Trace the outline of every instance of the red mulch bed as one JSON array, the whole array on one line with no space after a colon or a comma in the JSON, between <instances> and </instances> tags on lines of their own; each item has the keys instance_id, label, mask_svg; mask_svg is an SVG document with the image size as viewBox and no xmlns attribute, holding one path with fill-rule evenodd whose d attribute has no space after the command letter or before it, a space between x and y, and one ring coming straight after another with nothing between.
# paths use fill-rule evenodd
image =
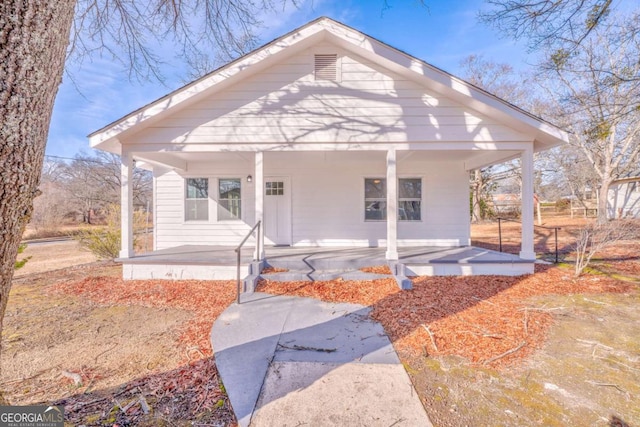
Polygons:
<instances>
[{"instance_id":1,"label":"red mulch bed","mask_svg":"<svg viewBox=\"0 0 640 427\"><path fill-rule=\"evenodd\" d=\"M285 268L275 267L274 267L269 266L262 269L261 274L271 274L283 272L288 272L289 270Z\"/></svg>"},{"instance_id":2,"label":"red mulch bed","mask_svg":"<svg viewBox=\"0 0 640 427\"><path fill-rule=\"evenodd\" d=\"M329 281L320 281L316 282L300 281L281 282L265 280L260 280L256 291L277 294L285 294L306 297L316 298L327 301L356 303L369 306L377 303L384 298L400 291L394 279L381 279L366 281L345 281L340 279Z\"/></svg>"},{"instance_id":3,"label":"red mulch bed","mask_svg":"<svg viewBox=\"0 0 640 427\"><path fill-rule=\"evenodd\" d=\"M67 282L55 285L53 289L55 291L84 297L101 304L134 304L150 307L170 307L188 310L195 313L196 317L188 322L186 328L181 334L180 343L184 347L188 360L193 360L212 356L212 351L209 336L212 323L235 299L236 286L234 281L208 281L186 280L179 281L161 280L139 280L125 281L119 278L111 277L89 277L81 280Z\"/></svg>"},{"instance_id":4,"label":"red mulch bed","mask_svg":"<svg viewBox=\"0 0 640 427\"><path fill-rule=\"evenodd\" d=\"M380 265L378 266L373 266L360 268L360 271L367 273L381 274L386 275L391 275L392 273L390 267L387 265Z\"/></svg>"},{"instance_id":5,"label":"red mulch bed","mask_svg":"<svg viewBox=\"0 0 640 427\"><path fill-rule=\"evenodd\" d=\"M460 355L475 364L486 364L493 367L500 367L520 361L541 346L553 321L552 313L556 307L537 307L528 300L534 296L586 293L624 293L632 290L634 285L603 276L585 275L576 279L570 270L539 265L534 275L514 277L498 276L436 277L418 277L413 279L414 290L400 292L393 279L366 281L291 282L284 283L261 281L258 291L312 297L328 301L361 303L372 307L371 317L380 322L398 350L409 355ZM524 342L524 346L510 354L505 353L520 346ZM426 328L431 331L432 339Z\"/></svg>"}]
</instances>

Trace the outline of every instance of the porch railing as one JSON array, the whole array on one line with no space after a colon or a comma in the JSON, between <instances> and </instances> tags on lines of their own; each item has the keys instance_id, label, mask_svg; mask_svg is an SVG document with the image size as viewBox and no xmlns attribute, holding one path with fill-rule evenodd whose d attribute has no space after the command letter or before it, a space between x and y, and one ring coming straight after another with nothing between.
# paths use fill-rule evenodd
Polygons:
<instances>
[{"instance_id":1,"label":"porch railing","mask_svg":"<svg viewBox=\"0 0 640 427\"><path fill-rule=\"evenodd\" d=\"M539 228L550 230L554 230L555 250L555 263L558 263L558 231L562 227L550 227L538 225L534 225L534 227ZM502 221L509 222L514 222L522 224L522 222L514 219L498 217L499 239L499 251L503 253L502 242L502 232L501 225Z\"/></svg>"},{"instance_id":2,"label":"porch railing","mask_svg":"<svg viewBox=\"0 0 640 427\"><path fill-rule=\"evenodd\" d=\"M259 259L261 254L260 237L261 221L258 221L253 227L247 234L241 242L235 249L237 256L237 299L237 304L240 304L241 282L241 252L242 248L251 235L257 230L256 237L256 256L254 259L257 257Z\"/></svg>"}]
</instances>

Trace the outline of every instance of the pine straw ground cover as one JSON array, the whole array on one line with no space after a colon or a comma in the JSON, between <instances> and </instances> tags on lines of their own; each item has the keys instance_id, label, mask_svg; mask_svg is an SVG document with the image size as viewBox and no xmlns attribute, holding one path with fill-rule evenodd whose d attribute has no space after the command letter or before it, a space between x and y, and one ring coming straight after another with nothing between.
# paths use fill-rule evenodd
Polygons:
<instances>
[{"instance_id":1,"label":"pine straw ground cover","mask_svg":"<svg viewBox=\"0 0 640 427\"><path fill-rule=\"evenodd\" d=\"M550 266L536 265L536 274L517 277L495 276L439 277L418 277L413 279L413 291L400 291L393 279L366 281L289 282L281 283L263 280L257 289L263 292L311 297L334 302L353 302L373 307L370 316L381 323L397 350L411 356L423 354L432 356L457 355L468 359L471 363L499 367L519 362L541 346L553 319L552 314L558 307L541 307L531 304L531 297L583 293L624 293L630 291L633 285L604 276L590 275L574 278L570 270Z\"/></svg>"},{"instance_id":2,"label":"pine straw ground cover","mask_svg":"<svg viewBox=\"0 0 640 427\"><path fill-rule=\"evenodd\" d=\"M171 307L192 311L196 317L187 322L180 336L178 344L184 355L182 365L171 371L154 373L134 380L116 389L101 393L80 393L55 403L65 405L65 418L74 424L97 425L217 425L222 426L235 425L236 420L218 376L209 339L212 322L235 299L235 281L182 281L148 280L125 281L115 277L89 277L82 279L58 284L53 287L53 292L81 297L102 305L138 305L157 308Z\"/></svg>"}]
</instances>

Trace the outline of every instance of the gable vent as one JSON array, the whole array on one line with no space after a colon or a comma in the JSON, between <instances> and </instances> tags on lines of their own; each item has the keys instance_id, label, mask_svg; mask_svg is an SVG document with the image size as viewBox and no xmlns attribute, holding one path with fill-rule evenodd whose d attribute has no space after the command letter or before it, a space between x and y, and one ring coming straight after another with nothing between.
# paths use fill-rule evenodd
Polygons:
<instances>
[{"instance_id":1,"label":"gable vent","mask_svg":"<svg viewBox=\"0 0 640 427\"><path fill-rule=\"evenodd\" d=\"M315 80L328 80L333 81L337 80L337 54L315 54Z\"/></svg>"}]
</instances>

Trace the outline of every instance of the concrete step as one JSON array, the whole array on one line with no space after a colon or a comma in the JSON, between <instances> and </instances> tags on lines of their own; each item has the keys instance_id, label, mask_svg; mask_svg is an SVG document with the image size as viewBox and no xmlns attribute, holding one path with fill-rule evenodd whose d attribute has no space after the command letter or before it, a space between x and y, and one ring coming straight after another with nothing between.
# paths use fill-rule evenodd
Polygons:
<instances>
[{"instance_id":1,"label":"concrete step","mask_svg":"<svg viewBox=\"0 0 640 427\"><path fill-rule=\"evenodd\" d=\"M367 273L357 270L288 270L290 271L277 273L261 274L260 278L267 280L283 282L292 281L323 281L334 280L341 277L344 280L372 280L391 277L390 275L386 275Z\"/></svg>"},{"instance_id":2,"label":"concrete step","mask_svg":"<svg viewBox=\"0 0 640 427\"><path fill-rule=\"evenodd\" d=\"M375 265L385 265L387 260L380 260L380 262L374 262L366 259L326 258L314 257L316 258L292 259L275 259L271 258L266 260L268 266L279 268L284 268L290 270L309 271L357 270L360 268Z\"/></svg>"}]
</instances>

